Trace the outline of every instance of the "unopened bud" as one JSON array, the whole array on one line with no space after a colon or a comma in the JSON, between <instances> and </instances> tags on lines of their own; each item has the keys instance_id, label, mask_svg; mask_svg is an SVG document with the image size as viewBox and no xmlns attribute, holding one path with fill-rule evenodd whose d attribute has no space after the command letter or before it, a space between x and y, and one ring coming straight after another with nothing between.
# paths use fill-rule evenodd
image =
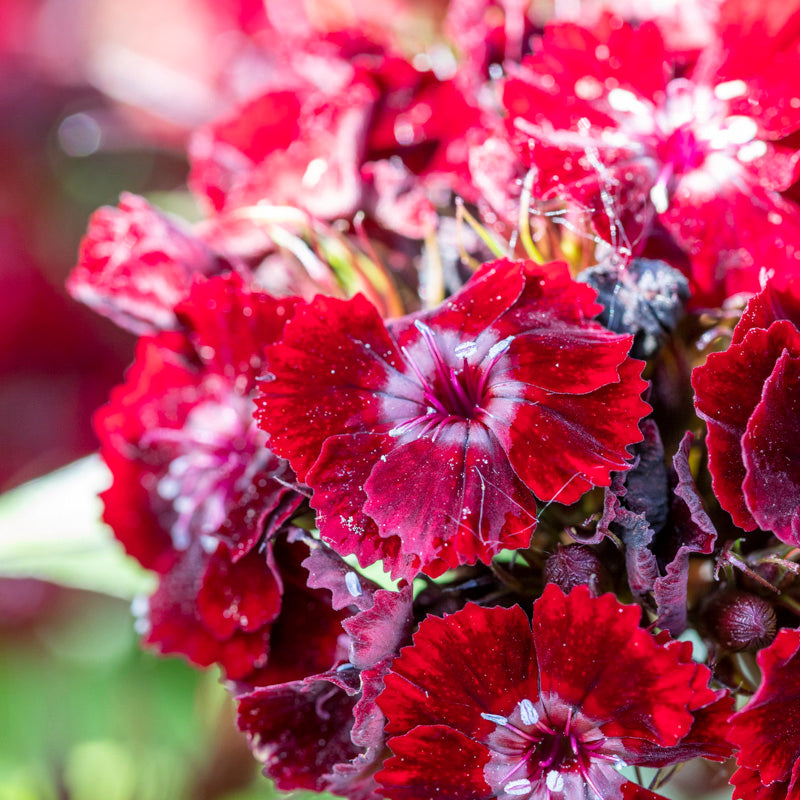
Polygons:
<instances>
[{"instance_id":1,"label":"unopened bud","mask_svg":"<svg viewBox=\"0 0 800 800\"><path fill-rule=\"evenodd\" d=\"M587 283L598 291L598 301L605 308L597 320L614 332L635 334L631 355L637 358L650 358L658 352L674 330L683 314L684 307L690 295L688 282L682 274L663 261L641 258L636 258L626 265L619 265L612 259L583 271L577 280Z\"/></svg>"},{"instance_id":2,"label":"unopened bud","mask_svg":"<svg viewBox=\"0 0 800 800\"><path fill-rule=\"evenodd\" d=\"M607 571L596 554L590 547L578 543L566 546L558 545L557 550L546 561L544 567L544 576L547 583L554 583L567 593L577 586L582 585L587 585L596 597L610 586L610 579Z\"/></svg>"},{"instance_id":3,"label":"unopened bud","mask_svg":"<svg viewBox=\"0 0 800 800\"><path fill-rule=\"evenodd\" d=\"M705 611L705 622L712 637L728 650L754 652L768 646L776 635L776 616L773 607L761 597L748 593L736 591L724 593L711 601Z\"/></svg>"}]
</instances>

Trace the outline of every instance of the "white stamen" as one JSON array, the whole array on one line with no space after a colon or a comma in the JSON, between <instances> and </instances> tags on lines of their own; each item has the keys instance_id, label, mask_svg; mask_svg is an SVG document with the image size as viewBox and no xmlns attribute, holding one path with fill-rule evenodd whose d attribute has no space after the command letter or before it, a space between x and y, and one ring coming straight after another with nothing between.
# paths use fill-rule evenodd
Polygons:
<instances>
[{"instance_id":1,"label":"white stamen","mask_svg":"<svg viewBox=\"0 0 800 800\"><path fill-rule=\"evenodd\" d=\"M432 334L433 332L427 324L422 321L418 319L414 321L414 325L420 333L426 334L424 333Z\"/></svg>"},{"instance_id":2,"label":"white stamen","mask_svg":"<svg viewBox=\"0 0 800 800\"><path fill-rule=\"evenodd\" d=\"M607 97L609 104L614 110L622 112L635 112L646 113L647 109L642 100L629 90L618 88L614 88L609 92Z\"/></svg>"},{"instance_id":3,"label":"white stamen","mask_svg":"<svg viewBox=\"0 0 800 800\"><path fill-rule=\"evenodd\" d=\"M204 534L200 536L200 544L203 551L208 554L211 554L215 553L219 545L219 540L213 536Z\"/></svg>"},{"instance_id":4,"label":"white stamen","mask_svg":"<svg viewBox=\"0 0 800 800\"><path fill-rule=\"evenodd\" d=\"M758 159L767 154L768 150L767 145L764 141L758 140L754 140L740 147L737 153L738 160L743 163L749 163Z\"/></svg>"},{"instance_id":5,"label":"white stamen","mask_svg":"<svg viewBox=\"0 0 800 800\"><path fill-rule=\"evenodd\" d=\"M492 359L499 355L509 348L515 337L512 334L503 340L493 345L488 352L488 357Z\"/></svg>"},{"instance_id":6,"label":"white stamen","mask_svg":"<svg viewBox=\"0 0 800 800\"><path fill-rule=\"evenodd\" d=\"M535 725L539 719L539 715L532 703L529 699L523 699L518 705L522 722L526 725Z\"/></svg>"},{"instance_id":7,"label":"white stamen","mask_svg":"<svg viewBox=\"0 0 800 800\"><path fill-rule=\"evenodd\" d=\"M457 346L454 351L456 356L461 357L467 358L473 354L477 348L477 343L473 341L465 342Z\"/></svg>"},{"instance_id":8,"label":"white stamen","mask_svg":"<svg viewBox=\"0 0 800 800\"><path fill-rule=\"evenodd\" d=\"M503 788L504 792L511 795L518 795L520 796L529 794L531 792L532 788L531 782L527 779L519 779L507 783Z\"/></svg>"},{"instance_id":9,"label":"white stamen","mask_svg":"<svg viewBox=\"0 0 800 800\"><path fill-rule=\"evenodd\" d=\"M507 718L500 715L491 714L485 713L481 713L481 717L486 720L494 723L501 726L506 726L508 722Z\"/></svg>"},{"instance_id":10,"label":"white stamen","mask_svg":"<svg viewBox=\"0 0 800 800\"><path fill-rule=\"evenodd\" d=\"M348 572L345 576L345 584L351 596L358 597L362 595L362 589L358 575L354 572Z\"/></svg>"},{"instance_id":11,"label":"white stamen","mask_svg":"<svg viewBox=\"0 0 800 800\"><path fill-rule=\"evenodd\" d=\"M726 128L729 141L735 144L743 145L754 140L758 133L758 126L754 119L744 116L736 115L728 118Z\"/></svg>"},{"instance_id":12,"label":"white stamen","mask_svg":"<svg viewBox=\"0 0 800 800\"><path fill-rule=\"evenodd\" d=\"M326 160L318 157L311 160L308 165L301 180L302 185L308 188L312 188L317 185L328 169L328 165Z\"/></svg>"},{"instance_id":13,"label":"white stamen","mask_svg":"<svg viewBox=\"0 0 800 800\"><path fill-rule=\"evenodd\" d=\"M721 83L714 87L714 95L721 100L730 100L744 95L747 91L747 87L744 81L737 79Z\"/></svg>"},{"instance_id":14,"label":"white stamen","mask_svg":"<svg viewBox=\"0 0 800 800\"><path fill-rule=\"evenodd\" d=\"M546 786L551 791L560 792L564 787L564 780L561 774L556 770L550 770L546 777Z\"/></svg>"},{"instance_id":15,"label":"white stamen","mask_svg":"<svg viewBox=\"0 0 800 800\"><path fill-rule=\"evenodd\" d=\"M669 200L665 183L659 182L652 187L650 191L650 198L657 213L665 213L669 206Z\"/></svg>"}]
</instances>

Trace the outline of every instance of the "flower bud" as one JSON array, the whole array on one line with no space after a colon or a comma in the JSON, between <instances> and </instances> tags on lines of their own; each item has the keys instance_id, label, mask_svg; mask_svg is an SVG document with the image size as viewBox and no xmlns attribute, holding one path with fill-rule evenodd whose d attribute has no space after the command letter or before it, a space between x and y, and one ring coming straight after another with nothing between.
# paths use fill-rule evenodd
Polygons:
<instances>
[{"instance_id":1,"label":"flower bud","mask_svg":"<svg viewBox=\"0 0 800 800\"><path fill-rule=\"evenodd\" d=\"M554 583L562 589L567 594L575 587L581 585L587 585L595 597L610 587L610 578L607 571L594 551L588 546L577 544L563 546L559 544L555 553L549 556L544 566L544 576L547 583Z\"/></svg>"},{"instance_id":2,"label":"flower bud","mask_svg":"<svg viewBox=\"0 0 800 800\"><path fill-rule=\"evenodd\" d=\"M773 607L765 600L755 595L743 592L728 592L714 598L707 607L705 613L705 621L711 636L725 648L732 651L757 651L771 643L776 634L776 616Z\"/></svg>"},{"instance_id":3,"label":"flower bud","mask_svg":"<svg viewBox=\"0 0 800 800\"><path fill-rule=\"evenodd\" d=\"M598 301L605 308L597 319L612 331L633 334L635 338L631 353L635 358L650 358L660 350L679 322L690 293L688 281L681 273L663 261L637 258L623 268L610 259L582 272L577 279L590 285L598 291Z\"/></svg>"}]
</instances>

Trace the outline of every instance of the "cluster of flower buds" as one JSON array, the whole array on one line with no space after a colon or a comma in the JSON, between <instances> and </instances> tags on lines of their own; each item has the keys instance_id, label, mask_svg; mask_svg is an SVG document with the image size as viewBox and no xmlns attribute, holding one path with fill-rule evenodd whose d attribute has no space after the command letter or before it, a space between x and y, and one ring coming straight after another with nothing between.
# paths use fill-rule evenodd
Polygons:
<instances>
[{"instance_id":1,"label":"cluster of flower buds","mask_svg":"<svg viewBox=\"0 0 800 800\"><path fill-rule=\"evenodd\" d=\"M191 136L189 184L205 216L191 227L132 195L94 215L69 284L73 295L140 336L134 364L94 423L114 483L103 495L106 521L129 554L159 576L157 591L135 603L136 625L149 647L221 670L254 753L278 788L326 791L356 800L585 800L648 800L684 761L708 759L741 800L783 800L800 794L800 279L800 3L784 1L658 4L647 19L626 16L626 3L587 4L579 20L538 17L538 5L500 0L455 0L416 23L428 32L425 46L373 23L251 12L246 33L262 85Z\"/></svg>"}]
</instances>

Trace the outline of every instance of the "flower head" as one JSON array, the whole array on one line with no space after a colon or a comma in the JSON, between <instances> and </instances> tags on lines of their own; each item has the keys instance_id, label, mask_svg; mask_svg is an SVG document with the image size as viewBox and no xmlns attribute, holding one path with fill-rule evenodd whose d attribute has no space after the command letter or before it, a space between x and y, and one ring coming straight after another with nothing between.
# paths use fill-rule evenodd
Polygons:
<instances>
[{"instance_id":1,"label":"flower head","mask_svg":"<svg viewBox=\"0 0 800 800\"><path fill-rule=\"evenodd\" d=\"M425 796L452 798L526 798L537 800L584 798L590 790L599 798L610 800L633 791L618 770L625 764L665 765L701 755L722 759L729 752L719 731L696 736L694 711L716 705L721 699L706 687L711 673L686 659L679 644L662 645L638 626L640 614L637 606L622 606L611 594L593 598L587 586L578 587L566 596L551 583L534 605L532 625L520 608L484 608L472 605L444 619L429 617L394 664L378 702L388 720L389 746L394 754L377 777L391 800ZM693 745L683 750L684 739L692 739Z\"/></svg>"},{"instance_id":2,"label":"flower head","mask_svg":"<svg viewBox=\"0 0 800 800\"><path fill-rule=\"evenodd\" d=\"M125 328L139 334L150 334L179 327L174 308L187 297L194 275L211 275L230 270L230 264L204 241L138 196L123 192L118 207L102 207L92 215L87 233L81 243L78 263L70 276L67 286L73 296Z\"/></svg>"},{"instance_id":3,"label":"flower head","mask_svg":"<svg viewBox=\"0 0 800 800\"><path fill-rule=\"evenodd\" d=\"M574 23L556 22L548 26L533 55L505 82L503 99L513 136L526 163L535 168L541 197L567 196L591 210L597 230L608 240L633 251L658 221L690 257L694 303L719 302L736 292L757 290L759 271L765 263L795 275L800 267L800 209L780 195L798 176L798 150L785 138L800 127L800 109L796 108L795 90L788 78L799 66L791 18L774 3L745 7L736 2L722 3L715 39L694 61L666 48L660 29L650 21L636 27L612 16L603 18L590 29Z\"/></svg>"},{"instance_id":4,"label":"flower head","mask_svg":"<svg viewBox=\"0 0 800 800\"><path fill-rule=\"evenodd\" d=\"M179 652L202 666L219 661L229 678L255 680L252 674L265 668L271 643L284 629L273 627L281 612L281 596L290 595L289 609L298 613L313 609L308 652L326 663L338 635L338 616L294 575L303 553L303 545L275 545L275 536L304 500L292 487L295 479L287 463L267 449L267 436L253 423L253 392L262 367L262 344L276 339L293 310L295 299L278 300L247 288L236 274L194 283L188 299L175 310L183 329L143 338L125 384L117 388L95 419L102 455L112 472L113 484L104 494L104 518L129 553L161 576L155 595L135 605L146 640L164 652ZM298 662L280 675L305 674L296 650L285 644L280 657Z\"/></svg>"},{"instance_id":5,"label":"flower head","mask_svg":"<svg viewBox=\"0 0 800 800\"><path fill-rule=\"evenodd\" d=\"M592 290L571 280L565 267L503 260L484 265L465 287L437 309L385 324L360 295L347 302L321 297L301 307L287 325L281 342L266 348L272 380L262 383L258 417L276 452L289 459L299 478L312 488L322 538L341 554L356 553L363 565L383 558L394 575L409 579L421 570L435 576L458 564L490 559L499 549L527 546L536 523L535 498L571 504L594 485L608 484L610 471L628 468L627 446L641 438L637 423L649 408L641 399L640 363L627 358L631 337L614 335L590 319L598 311Z\"/></svg>"}]
</instances>

